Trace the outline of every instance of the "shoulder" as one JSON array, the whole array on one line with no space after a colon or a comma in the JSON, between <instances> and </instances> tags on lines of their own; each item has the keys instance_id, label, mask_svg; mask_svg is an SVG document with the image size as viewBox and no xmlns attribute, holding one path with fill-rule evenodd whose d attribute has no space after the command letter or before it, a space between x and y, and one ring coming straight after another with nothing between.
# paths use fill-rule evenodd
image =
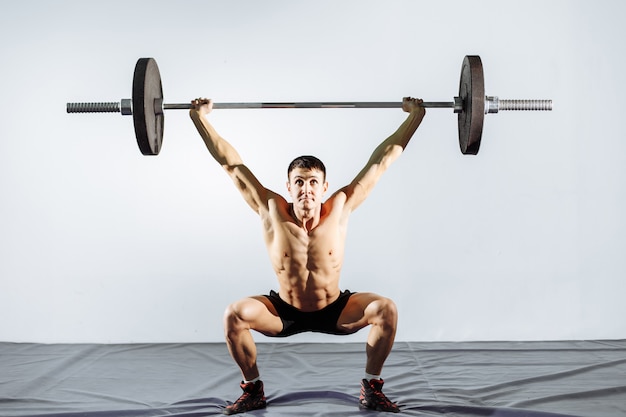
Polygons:
<instances>
[{"instance_id":1,"label":"shoulder","mask_svg":"<svg viewBox=\"0 0 626 417\"><path fill-rule=\"evenodd\" d=\"M336 205L345 211L352 211L364 200L368 193L367 191L359 181L353 181L353 182L343 187L334 193L329 199L334 201Z\"/></svg>"},{"instance_id":2,"label":"shoulder","mask_svg":"<svg viewBox=\"0 0 626 417\"><path fill-rule=\"evenodd\" d=\"M339 190L338 190L331 195L324 203L324 211L330 214L331 213L344 212L348 207L349 196L347 187L345 187Z\"/></svg>"},{"instance_id":3,"label":"shoulder","mask_svg":"<svg viewBox=\"0 0 626 417\"><path fill-rule=\"evenodd\" d=\"M273 191L268 189L266 192L267 210L271 212L279 212L281 213L289 211L290 202L289 204L286 199L281 195Z\"/></svg>"},{"instance_id":4,"label":"shoulder","mask_svg":"<svg viewBox=\"0 0 626 417\"><path fill-rule=\"evenodd\" d=\"M339 205L343 204L347 201L348 197L348 187L346 186L336 191L326 200L324 204L335 205Z\"/></svg>"}]
</instances>

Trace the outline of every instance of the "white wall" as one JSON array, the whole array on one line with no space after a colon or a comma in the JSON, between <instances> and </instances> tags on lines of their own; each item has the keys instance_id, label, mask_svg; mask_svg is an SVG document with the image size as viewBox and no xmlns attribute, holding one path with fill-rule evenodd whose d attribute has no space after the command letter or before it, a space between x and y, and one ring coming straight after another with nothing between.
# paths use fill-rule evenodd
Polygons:
<instances>
[{"instance_id":1,"label":"white wall","mask_svg":"<svg viewBox=\"0 0 626 417\"><path fill-rule=\"evenodd\" d=\"M331 1L221 1L3 2L0 6L0 94L0 340L46 342L221 342L221 315L227 302L277 287L261 239L260 225L221 169L210 159L185 111L167 112L164 148L159 157L142 157L136 147L131 118L118 115L67 115L64 108L67 101L114 101L131 96L132 71L137 57L154 56L159 63L167 102L183 102L205 95L220 101L399 101L405 94L444 102L456 95L462 56L477 53L483 58L487 93L505 98L552 98L556 107L552 113L504 113L486 116L482 150L475 158L458 152L456 117L449 109L430 110L409 148L351 220L342 287L385 294L396 300L401 314L398 340L500 340L625 338L626 148L623 118L625 52L624 3L619 1ZM400 110L222 110L211 115L214 124L240 151L247 163L268 188L284 190L286 163L299 154L312 152L326 161L332 191L351 180L377 144L406 117ZM305 334L289 340L312 341L365 340L366 332L345 339Z\"/></svg>"}]
</instances>

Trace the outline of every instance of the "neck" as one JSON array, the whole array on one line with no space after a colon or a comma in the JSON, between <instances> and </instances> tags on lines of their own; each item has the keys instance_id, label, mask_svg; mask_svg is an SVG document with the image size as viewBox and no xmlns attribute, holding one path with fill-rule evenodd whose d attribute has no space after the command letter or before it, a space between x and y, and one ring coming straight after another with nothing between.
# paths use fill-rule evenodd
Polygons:
<instances>
[{"instance_id":1,"label":"neck","mask_svg":"<svg viewBox=\"0 0 626 417\"><path fill-rule=\"evenodd\" d=\"M292 218L295 220L296 224L308 232L318 225L320 216L321 208L317 209L301 210L297 210L293 204L291 204L290 210Z\"/></svg>"}]
</instances>

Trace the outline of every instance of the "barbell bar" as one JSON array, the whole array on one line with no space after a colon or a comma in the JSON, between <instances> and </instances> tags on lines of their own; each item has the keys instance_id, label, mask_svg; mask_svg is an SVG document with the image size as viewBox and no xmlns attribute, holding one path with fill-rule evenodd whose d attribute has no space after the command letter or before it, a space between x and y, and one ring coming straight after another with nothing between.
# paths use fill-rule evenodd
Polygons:
<instances>
[{"instance_id":1,"label":"barbell bar","mask_svg":"<svg viewBox=\"0 0 626 417\"><path fill-rule=\"evenodd\" d=\"M67 103L66 113L120 113L124 115L133 115L135 134L141 153L145 155L158 155L162 147L165 110L190 109L192 103L164 103L160 73L155 58L140 58L136 64L133 78L132 99L122 99L118 102L78 103ZM458 115L459 146L463 154L477 154L481 144L484 115L501 111L517 110L540 111L552 111L552 100L504 100L494 96L486 96L484 90L484 78L482 62L478 55L466 55L462 63L459 87L459 95L450 102L424 102L420 105L426 108L452 108ZM402 102L275 102L271 103L259 102L237 102L233 103L213 103L213 109L282 109L325 108L402 108Z\"/></svg>"}]
</instances>

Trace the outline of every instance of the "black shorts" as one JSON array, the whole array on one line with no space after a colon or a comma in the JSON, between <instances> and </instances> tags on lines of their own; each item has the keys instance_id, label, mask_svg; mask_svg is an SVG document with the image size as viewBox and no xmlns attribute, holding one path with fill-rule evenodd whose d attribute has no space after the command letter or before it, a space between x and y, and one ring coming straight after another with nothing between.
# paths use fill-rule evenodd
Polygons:
<instances>
[{"instance_id":1,"label":"black shorts","mask_svg":"<svg viewBox=\"0 0 626 417\"><path fill-rule=\"evenodd\" d=\"M299 333L311 331L316 332L340 335L347 334L337 329L337 322L350 297L353 293L348 290L341 292L339 298L332 303L320 310L309 312L304 312L283 301L276 292L272 290L269 295L265 295L275 308L283 324L283 330L275 336L278 337L284 337Z\"/></svg>"}]
</instances>

